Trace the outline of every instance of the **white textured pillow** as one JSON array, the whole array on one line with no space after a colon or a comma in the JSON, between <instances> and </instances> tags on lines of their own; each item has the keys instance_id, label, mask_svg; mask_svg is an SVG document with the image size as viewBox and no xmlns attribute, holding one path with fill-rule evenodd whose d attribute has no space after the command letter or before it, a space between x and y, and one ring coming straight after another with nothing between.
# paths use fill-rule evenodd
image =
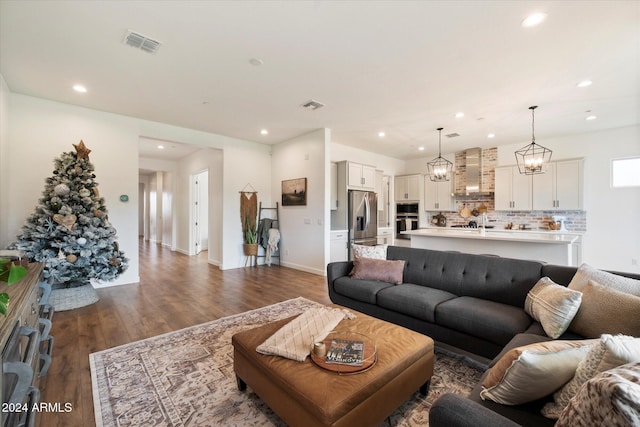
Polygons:
<instances>
[{"instance_id":1,"label":"white textured pillow","mask_svg":"<svg viewBox=\"0 0 640 427\"><path fill-rule=\"evenodd\" d=\"M640 280L624 277L600 270L596 269L585 263L580 266L569 284L568 288L573 290L582 291L588 282L592 280L600 284L617 290L623 292L638 296L640 296Z\"/></svg>"},{"instance_id":2,"label":"white textured pillow","mask_svg":"<svg viewBox=\"0 0 640 427\"><path fill-rule=\"evenodd\" d=\"M631 363L600 373L581 387L575 398L571 399L568 405L561 414L555 427L598 426L640 426L640 363Z\"/></svg>"},{"instance_id":3,"label":"white textured pillow","mask_svg":"<svg viewBox=\"0 0 640 427\"><path fill-rule=\"evenodd\" d=\"M569 402L577 393L583 384L601 372L632 362L640 362L640 338L636 338L628 336L620 335L614 336L605 334L600 338L600 342L594 345L589 351L585 358L579 363L574 376L564 387L554 394L554 402L547 403L541 411L544 416L548 418L557 419Z\"/></svg>"},{"instance_id":4,"label":"white textured pillow","mask_svg":"<svg viewBox=\"0 0 640 427\"><path fill-rule=\"evenodd\" d=\"M547 277L543 277L537 283L528 293L525 303L525 311L536 320L540 322L546 334L553 339L560 337L566 331L577 312L580 306L582 298L582 293L557 284Z\"/></svg>"},{"instance_id":5,"label":"white textured pillow","mask_svg":"<svg viewBox=\"0 0 640 427\"><path fill-rule=\"evenodd\" d=\"M484 400L491 400L498 403L508 405L516 405L536 400L549 395L561 387L572 378L579 363L586 355L591 347L600 341L595 340L561 341L560 340L537 343L515 348L506 353L488 372L482 384L483 388L479 396Z\"/></svg>"},{"instance_id":6,"label":"white textured pillow","mask_svg":"<svg viewBox=\"0 0 640 427\"><path fill-rule=\"evenodd\" d=\"M353 244L352 248L354 259L362 257L366 258L379 259L387 260L387 244L372 246L365 245L361 245Z\"/></svg>"}]
</instances>

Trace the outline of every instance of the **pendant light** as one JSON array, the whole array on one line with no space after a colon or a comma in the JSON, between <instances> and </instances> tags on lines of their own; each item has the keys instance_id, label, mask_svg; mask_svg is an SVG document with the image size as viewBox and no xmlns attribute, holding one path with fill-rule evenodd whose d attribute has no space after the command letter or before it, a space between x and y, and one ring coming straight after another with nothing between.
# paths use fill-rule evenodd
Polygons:
<instances>
[{"instance_id":1,"label":"pendant light","mask_svg":"<svg viewBox=\"0 0 640 427\"><path fill-rule=\"evenodd\" d=\"M538 106L532 106L528 108L532 111L532 143L516 151L515 150L515 155L520 174L532 175L545 173L546 169L545 164L549 162L551 158L552 152L550 149L535 143L534 123L534 111Z\"/></svg>"},{"instance_id":2,"label":"pendant light","mask_svg":"<svg viewBox=\"0 0 640 427\"><path fill-rule=\"evenodd\" d=\"M428 173L431 181L441 182L450 180L453 167L453 163L446 159L441 156L441 132L444 128L438 128L439 134L439 153L438 157L427 163Z\"/></svg>"}]
</instances>

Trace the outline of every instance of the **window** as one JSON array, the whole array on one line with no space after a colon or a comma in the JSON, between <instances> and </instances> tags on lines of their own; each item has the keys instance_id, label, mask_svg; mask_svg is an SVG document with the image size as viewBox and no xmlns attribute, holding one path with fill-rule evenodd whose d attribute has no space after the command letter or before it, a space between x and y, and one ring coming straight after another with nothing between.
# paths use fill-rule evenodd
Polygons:
<instances>
[{"instance_id":1,"label":"window","mask_svg":"<svg viewBox=\"0 0 640 427\"><path fill-rule=\"evenodd\" d=\"M629 157L631 158L615 159L611 160L611 184L613 188L634 187L640 187L640 157Z\"/></svg>"}]
</instances>

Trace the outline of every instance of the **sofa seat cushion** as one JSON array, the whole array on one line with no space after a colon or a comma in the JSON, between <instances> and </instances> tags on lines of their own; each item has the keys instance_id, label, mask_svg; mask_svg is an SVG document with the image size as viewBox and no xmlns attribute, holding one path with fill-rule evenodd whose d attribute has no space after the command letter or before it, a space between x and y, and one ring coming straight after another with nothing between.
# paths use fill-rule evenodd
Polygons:
<instances>
[{"instance_id":1,"label":"sofa seat cushion","mask_svg":"<svg viewBox=\"0 0 640 427\"><path fill-rule=\"evenodd\" d=\"M441 290L413 284L406 283L401 285L392 287L388 287L378 292L377 297L377 304L384 308L409 315L418 319L425 320L435 324L435 311L437 306L442 302L457 298L454 294Z\"/></svg>"},{"instance_id":2,"label":"sofa seat cushion","mask_svg":"<svg viewBox=\"0 0 640 427\"><path fill-rule=\"evenodd\" d=\"M381 290L390 287L394 287L394 285L389 283L375 280L368 280L354 279L344 276L334 280L334 288L337 293L356 300L372 304L376 304L376 295Z\"/></svg>"},{"instance_id":3,"label":"sofa seat cushion","mask_svg":"<svg viewBox=\"0 0 640 427\"><path fill-rule=\"evenodd\" d=\"M523 308L471 297L464 296L441 303L437 306L435 320L438 325L446 327L501 345L507 344L516 334L524 332L530 325L532 321Z\"/></svg>"}]
</instances>

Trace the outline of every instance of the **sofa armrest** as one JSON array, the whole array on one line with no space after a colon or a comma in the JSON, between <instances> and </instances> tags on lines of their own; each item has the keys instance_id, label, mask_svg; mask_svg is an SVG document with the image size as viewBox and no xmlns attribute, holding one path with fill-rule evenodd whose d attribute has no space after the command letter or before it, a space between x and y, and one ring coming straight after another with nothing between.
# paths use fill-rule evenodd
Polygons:
<instances>
[{"instance_id":1,"label":"sofa armrest","mask_svg":"<svg viewBox=\"0 0 640 427\"><path fill-rule=\"evenodd\" d=\"M332 262L327 265L327 277L329 284L332 284L334 280L338 278L343 276L347 276L353 267L353 261L341 261L339 262Z\"/></svg>"},{"instance_id":2,"label":"sofa armrest","mask_svg":"<svg viewBox=\"0 0 640 427\"><path fill-rule=\"evenodd\" d=\"M431 407L429 413L429 427L474 427L481 426L504 427L518 427L519 425L497 413L465 397L453 393L443 395L436 400Z\"/></svg>"},{"instance_id":3,"label":"sofa armrest","mask_svg":"<svg viewBox=\"0 0 640 427\"><path fill-rule=\"evenodd\" d=\"M332 262L327 265L327 279L329 294L330 298L334 292L333 284L335 280L343 276L347 276L353 267L353 261L341 261L339 262Z\"/></svg>"}]
</instances>

